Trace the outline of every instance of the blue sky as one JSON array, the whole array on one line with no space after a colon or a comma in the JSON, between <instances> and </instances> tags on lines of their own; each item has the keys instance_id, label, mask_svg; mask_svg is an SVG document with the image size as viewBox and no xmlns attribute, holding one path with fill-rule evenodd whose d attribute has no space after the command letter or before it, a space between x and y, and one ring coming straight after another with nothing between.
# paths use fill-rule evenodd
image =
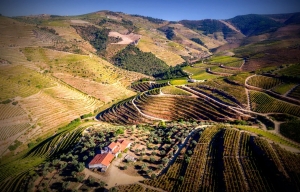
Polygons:
<instances>
[{"instance_id":1,"label":"blue sky","mask_svg":"<svg viewBox=\"0 0 300 192\"><path fill-rule=\"evenodd\" d=\"M251 13L258 14L287 13L296 12L300 12L300 0L0 0L0 14L7 16L15 16L28 15L45 14L68 15L78 15L103 10L119 11L130 14L136 14L175 21L185 19L193 19L193 20L210 18L211 19L227 19L238 15L251 14Z\"/></svg>"}]
</instances>

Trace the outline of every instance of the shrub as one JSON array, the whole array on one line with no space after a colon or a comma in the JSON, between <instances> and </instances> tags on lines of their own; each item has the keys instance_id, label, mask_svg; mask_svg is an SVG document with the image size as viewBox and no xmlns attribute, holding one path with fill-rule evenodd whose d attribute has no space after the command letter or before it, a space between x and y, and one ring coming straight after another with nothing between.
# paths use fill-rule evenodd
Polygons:
<instances>
[{"instance_id":1,"label":"shrub","mask_svg":"<svg viewBox=\"0 0 300 192\"><path fill-rule=\"evenodd\" d=\"M83 158L83 159L85 162L88 158L89 157L85 155Z\"/></svg>"},{"instance_id":2,"label":"shrub","mask_svg":"<svg viewBox=\"0 0 300 192\"><path fill-rule=\"evenodd\" d=\"M120 152L118 155L118 158L122 158L122 154Z\"/></svg>"},{"instance_id":3,"label":"shrub","mask_svg":"<svg viewBox=\"0 0 300 192\"><path fill-rule=\"evenodd\" d=\"M11 102L11 100L9 99L2 101L1 104L7 104Z\"/></svg>"},{"instance_id":4,"label":"shrub","mask_svg":"<svg viewBox=\"0 0 300 192\"><path fill-rule=\"evenodd\" d=\"M156 177L157 176L153 173L152 175L151 173L151 179L155 179Z\"/></svg>"},{"instance_id":5,"label":"shrub","mask_svg":"<svg viewBox=\"0 0 300 192\"><path fill-rule=\"evenodd\" d=\"M77 168L78 173L79 172L82 172L83 171L85 167L84 163L79 163L76 168Z\"/></svg>"},{"instance_id":6,"label":"shrub","mask_svg":"<svg viewBox=\"0 0 300 192\"><path fill-rule=\"evenodd\" d=\"M240 125L247 125L247 122L243 120L234 120L233 124Z\"/></svg>"},{"instance_id":7,"label":"shrub","mask_svg":"<svg viewBox=\"0 0 300 192\"><path fill-rule=\"evenodd\" d=\"M16 101L12 102L13 105L17 105L18 103L18 101Z\"/></svg>"},{"instance_id":8,"label":"shrub","mask_svg":"<svg viewBox=\"0 0 300 192\"><path fill-rule=\"evenodd\" d=\"M7 148L11 151L14 151L16 149L21 145L22 145L22 142L21 142L17 140L14 142L16 143L11 145Z\"/></svg>"},{"instance_id":9,"label":"shrub","mask_svg":"<svg viewBox=\"0 0 300 192\"><path fill-rule=\"evenodd\" d=\"M76 178L78 182L82 182L84 179L84 175L80 175L82 174L78 175L77 174Z\"/></svg>"},{"instance_id":10,"label":"shrub","mask_svg":"<svg viewBox=\"0 0 300 192\"><path fill-rule=\"evenodd\" d=\"M115 132L115 135L124 134L124 129L120 128Z\"/></svg>"},{"instance_id":11,"label":"shrub","mask_svg":"<svg viewBox=\"0 0 300 192\"><path fill-rule=\"evenodd\" d=\"M28 148L32 148L35 144L32 142L31 142L27 144Z\"/></svg>"},{"instance_id":12,"label":"shrub","mask_svg":"<svg viewBox=\"0 0 300 192\"><path fill-rule=\"evenodd\" d=\"M87 113L89 114L85 114L79 117L82 119L86 119L84 118L92 117L94 115L91 113Z\"/></svg>"},{"instance_id":13,"label":"shrub","mask_svg":"<svg viewBox=\"0 0 300 192\"><path fill-rule=\"evenodd\" d=\"M61 127L57 130L62 130L74 128L78 126L79 124L80 126L81 120L80 118L75 118L77 119L72 120L69 124L63 127Z\"/></svg>"}]
</instances>

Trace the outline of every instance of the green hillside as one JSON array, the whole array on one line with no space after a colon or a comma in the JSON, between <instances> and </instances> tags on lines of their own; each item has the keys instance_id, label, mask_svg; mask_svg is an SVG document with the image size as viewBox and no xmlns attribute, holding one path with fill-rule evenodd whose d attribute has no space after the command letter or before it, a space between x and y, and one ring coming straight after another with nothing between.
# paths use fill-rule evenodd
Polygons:
<instances>
[{"instance_id":1,"label":"green hillside","mask_svg":"<svg viewBox=\"0 0 300 192\"><path fill-rule=\"evenodd\" d=\"M228 26L218 20L206 19L205 20L193 21L187 20L183 20L178 23L180 23L187 27L197 31L201 32L205 35L212 34L220 32L223 33L225 39L235 34L236 32L228 27Z\"/></svg>"},{"instance_id":2,"label":"green hillside","mask_svg":"<svg viewBox=\"0 0 300 192\"><path fill-rule=\"evenodd\" d=\"M250 14L250 15L237 16L233 18L228 20L228 21L234 25L239 29L240 29L243 34L247 36L259 35L264 33L273 32L277 30L281 25L282 27L281 23L275 21L265 16L261 15Z\"/></svg>"},{"instance_id":3,"label":"green hillside","mask_svg":"<svg viewBox=\"0 0 300 192\"><path fill-rule=\"evenodd\" d=\"M122 50L118 53L112 58L114 65L115 65L122 68L127 70L139 72L148 75L152 75L157 74L162 72L168 68L167 64L163 61L157 58L154 54L150 53L147 53L140 51L140 49L132 45L128 45L125 49Z\"/></svg>"}]
</instances>

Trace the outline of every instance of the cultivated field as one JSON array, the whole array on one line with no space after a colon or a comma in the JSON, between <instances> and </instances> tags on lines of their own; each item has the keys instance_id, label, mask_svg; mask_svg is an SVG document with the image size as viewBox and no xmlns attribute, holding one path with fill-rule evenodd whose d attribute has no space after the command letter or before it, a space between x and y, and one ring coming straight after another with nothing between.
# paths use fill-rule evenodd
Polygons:
<instances>
[{"instance_id":1,"label":"cultivated field","mask_svg":"<svg viewBox=\"0 0 300 192\"><path fill-rule=\"evenodd\" d=\"M298 182L296 170L291 167L300 165L293 164L291 159L297 160L299 157L283 149L277 145L270 143L265 139L254 136L246 132L230 128L223 129L220 127L214 127L206 128L201 135L199 140L193 146L188 154L188 150L183 152L169 169L168 172L152 180L143 181L146 184L168 191L181 191L206 190L218 190L222 187L229 191L252 190L274 190L284 186L295 189L298 188L297 182ZM291 184L286 178L287 174L293 178ZM272 163L272 168L264 165ZM280 185L273 181L281 181ZM259 152L264 151L265 157ZM223 148L218 148L221 144ZM278 175L271 174L276 172ZM253 139L253 142L249 141Z\"/></svg>"}]
</instances>

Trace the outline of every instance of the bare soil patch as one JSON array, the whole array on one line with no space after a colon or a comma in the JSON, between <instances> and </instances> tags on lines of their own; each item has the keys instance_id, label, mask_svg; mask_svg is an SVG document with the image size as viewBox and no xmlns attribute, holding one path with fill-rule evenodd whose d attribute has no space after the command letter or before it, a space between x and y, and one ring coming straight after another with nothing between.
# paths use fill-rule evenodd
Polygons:
<instances>
[{"instance_id":1,"label":"bare soil patch","mask_svg":"<svg viewBox=\"0 0 300 192\"><path fill-rule=\"evenodd\" d=\"M88 24L89 22L81 20L71 20L71 23L80 24Z\"/></svg>"},{"instance_id":2,"label":"bare soil patch","mask_svg":"<svg viewBox=\"0 0 300 192\"><path fill-rule=\"evenodd\" d=\"M142 36L137 34L131 33L127 35L124 35L117 32L110 32L109 35L109 37L123 38L121 39L123 40L117 43L111 43L114 44L130 44L136 42L138 42L141 37Z\"/></svg>"}]
</instances>

